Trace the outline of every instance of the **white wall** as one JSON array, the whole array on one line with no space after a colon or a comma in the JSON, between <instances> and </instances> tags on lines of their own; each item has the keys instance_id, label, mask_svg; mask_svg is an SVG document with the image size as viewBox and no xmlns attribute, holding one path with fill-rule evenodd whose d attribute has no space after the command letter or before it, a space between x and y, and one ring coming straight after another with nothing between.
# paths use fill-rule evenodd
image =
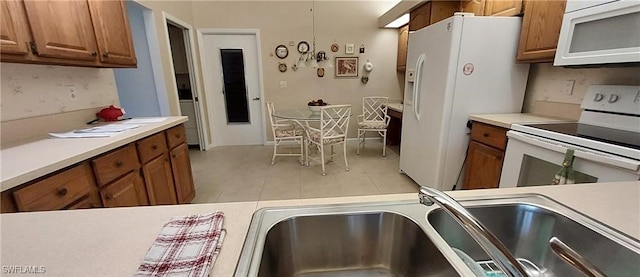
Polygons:
<instances>
[{"instance_id":1,"label":"white wall","mask_svg":"<svg viewBox=\"0 0 640 277\"><path fill-rule=\"evenodd\" d=\"M580 105L589 85L640 85L640 67L600 68L593 68L577 69L558 67L554 67L549 63L544 63L540 64L533 64L530 70L523 110L525 112L562 117L578 120L581 112ZM562 93L566 80L574 80L575 83L572 95L566 95Z\"/></svg>"},{"instance_id":2,"label":"white wall","mask_svg":"<svg viewBox=\"0 0 640 277\"><path fill-rule=\"evenodd\" d=\"M1 89L0 104L2 128L2 144L53 131L61 131L82 125L95 117L95 113L105 106L114 105L119 105L119 101L112 69L104 69L77 67L22 64L0 63L1 79L0 83Z\"/></svg>"},{"instance_id":3,"label":"white wall","mask_svg":"<svg viewBox=\"0 0 640 277\"><path fill-rule=\"evenodd\" d=\"M144 13L147 9L140 5L131 1L127 1L126 6L135 50L137 61L137 68L114 69L114 73L119 96L127 117L144 117L159 116L163 115L159 100L162 99L162 103L165 104L164 110L168 110L166 93L166 89L162 88L162 92L159 96L154 74L152 61L144 18ZM151 41L157 45L157 37L153 37Z\"/></svg>"},{"instance_id":4,"label":"white wall","mask_svg":"<svg viewBox=\"0 0 640 277\"><path fill-rule=\"evenodd\" d=\"M396 29L378 29L377 24L378 17L392 6L396 2L380 1L316 1L315 23L316 51L324 50L332 60L337 56L346 56L359 57L360 67L369 59L374 65L374 69L369 76L369 82L365 85L361 83L359 78L335 79L333 69L327 69L323 78L316 77L316 69L305 68L294 71L290 68L299 56L296 46L302 40L313 43L311 1L195 1L193 5L193 17L196 28L217 28L260 29L263 64L265 100L274 102L276 109L304 108L309 100L321 98L331 104L353 104L354 115L361 113L361 100L363 96L382 95L401 101L400 81L396 72L396 55L398 34ZM289 49L289 56L282 60L275 57L274 50L278 44L285 44ZM346 43L353 43L356 47L356 55L347 55L344 51ZM285 73L278 72L278 62L285 62L289 68ZM340 50L336 53L331 52L330 47L332 43L340 44ZM352 117L351 136L355 136L355 117ZM367 51L363 54L357 54L357 49L363 44ZM280 88L280 81L287 81L287 88ZM295 45L289 46L290 40Z\"/></svg>"}]
</instances>

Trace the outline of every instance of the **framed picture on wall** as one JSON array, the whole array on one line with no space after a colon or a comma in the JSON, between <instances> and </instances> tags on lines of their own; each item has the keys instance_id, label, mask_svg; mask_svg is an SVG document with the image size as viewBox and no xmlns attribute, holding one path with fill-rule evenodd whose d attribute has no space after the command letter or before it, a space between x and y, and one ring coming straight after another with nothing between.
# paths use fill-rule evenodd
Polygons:
<instances>
[{"instance_id":1,"label":"framed picture on wall","mask_svg":"<svg viewBox=\"0 0 640 277\"><path fill-rule=\"evenodd\" d=\"M335 77L358 77L358 57L335 57Z\"/></svg>"}]
</instances>

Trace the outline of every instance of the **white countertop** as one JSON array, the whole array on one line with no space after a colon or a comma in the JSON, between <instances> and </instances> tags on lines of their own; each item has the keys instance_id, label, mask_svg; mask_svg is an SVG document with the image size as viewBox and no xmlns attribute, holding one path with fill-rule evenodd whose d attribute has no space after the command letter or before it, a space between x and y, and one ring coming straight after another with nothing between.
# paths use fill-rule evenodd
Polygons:
<instances>
[{"instance_id":1,"label":"white countertop","mask_svg":"<svg viewBox=\"0 0 640 277\"><path fill-rule=\"evenodd\" d=\"M136 270L145 254L166 221L172 217L204 213L220 210L225 212L224 227L227 233L222 249L213 269L212 276L233 276L253 211L263 207L309 205L401 200L417 199L417 193L405 194L293 200L201 204L124 208L108 208L84 210L0 214L1 265L14 265L44 266L48 276L131 276ZM635 238L640 239L640 182L609 183L498 189L473 190L449 192L454 198L488 195L499 195L519 193L541 193Z\"/></svg>"},{"instance_id":2,"label":"white countertop","mask_svg":"<svg viewBox=\"0 0 640 277\"><path fill-rule=\"evenodd\" d=\"M544 115L540 115L528 113L511 113L509 114L474 114L469 116L470 120L510 129L512 124L535 123L541 123L564 122L575 122L575 120L568 119L564 118L554 117Z\"/></svg>"},{"instance_id":3,"label":"white countertop","mask_svg":"<svg viewBox=\"0 0 640 277\"><path fill-rule=\"evenodd\" d=\"M180 124L187 121L188 117L178 116L176 117L167 117L163 122L146 124L138 128L126 131L121 134L106 138L80 138L66 139L43 137L30 139L14 145L4 146L0 151L1 166L0 185L2 191L12 188L37 178L82 161L158 132Z\"/></svg>"},{"instance_id":4,"label":"white countertop","mask_svg":"<svg viewBox=\"0 0 640 277\"><path fill-rule=\"evenodd\" d=\"M389 109L394 110L401 113L403 112L403 104L401 103L388 103L387 106Z\"/></svg>"}]
</instances>

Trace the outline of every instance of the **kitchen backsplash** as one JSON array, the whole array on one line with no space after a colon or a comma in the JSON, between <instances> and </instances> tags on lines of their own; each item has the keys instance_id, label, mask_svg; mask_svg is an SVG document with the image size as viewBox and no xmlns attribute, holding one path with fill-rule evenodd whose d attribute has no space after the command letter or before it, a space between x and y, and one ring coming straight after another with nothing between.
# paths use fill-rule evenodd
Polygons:
<instances>
[{"instance_id":1,"label":"kitchen backsplash","mask_svg":"<svg viewBox=\"0 0 640 277\"><path fill-rule=\"evenodd\" d=\"M119 105L119 99L112 69L106 69L40 65L1 63L0 68L1 81L0 85L1 91L0 102L1 142L5 145L31 137L45 135L49 132L57 132L69 130L81 126L89 120L95 118L95 113L105 106L114 105Z\"/></svg>"},{"instance_id":2,"label":"kitchen backsplash","mask_svg":"<svg viewBox=\"0 0 640 277\"><path fill-rule=\"evenodd\" d=\"M574 119L578 119L582 110L581 111L580 105L589 85L640 85L640 67L602 68L590 68L578 69L558 67L554 67L549 63L533 64L530 70L523 109L523 112L527 112ZM564 93L566 82L571 80L575 81L571 95Z\"/></svg>"},{"instance_id":3,"label":"kitchen backsplash","mask_svg":"<svg viewBox=\"0 0 640 277\"><path fill-rule=\"evenodd\" d=\"M119 101L112 69L103 69L55 66L1 63L1 94L0 105L2 122L14 120L74 111L107 106L112 104L117 105Z\"/></svg>"}]
</instances>

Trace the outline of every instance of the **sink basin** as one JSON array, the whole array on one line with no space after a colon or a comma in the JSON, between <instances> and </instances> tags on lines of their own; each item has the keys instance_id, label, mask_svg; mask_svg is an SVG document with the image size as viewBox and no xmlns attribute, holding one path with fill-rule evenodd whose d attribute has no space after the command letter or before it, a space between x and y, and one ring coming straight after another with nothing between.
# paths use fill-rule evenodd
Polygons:
<instances>
[{"instance_id":1,"label":"sink basin","mask_svg":"<svg viewBox=\"0 0 640 277\"><path fill-rule=\"evenodd\" d=\"M274 276L455 276L456 272L417 224L404 216L388 212L309 216L297 216L277 223L268 231L257 276L269 277Z\"/></svg>"},{"instance_id":2,"label":"sink basin","mask_svg":"<svg viewBox=\"0 0 640 277\"><path fill-rule=\"evenodd\" d=\"M417 203L417 201L355 205L340 205L268 209L261 209L254 214L236 272L235 276L285 277L292 276L459 276L458 272L432 241L418 222L427 223L424 216L430 208Z\"/></svg>"},{"instance_id":3,"label":"sink basin","mask_svg":"<svg viewBox=\"0 0 640 277\"><path fill-rule=\"evenodd\" d=\"M637 241L609 229L605 226L546 198L537 197L503 200L461 201L466 209L495 234L514 256L535 264L545 276L583 276L581 273L556 256L549 246L549 241L553 236L558 238L609 276L638 276L640 272L640 254ZM441 208L428 213L428 222L436 230L449 246L460 250L476 261L486 261L490 258L461 226Z\"/></svg>"},{"instance_id":4,"label":"sink basin","mask_svg":"<svg viewBox=\"0 0 640 277\"><path fill-rule=\"evenodd\" d=\"M419 204L417 197L415 201L314 206L260 209L253 216L234 276L286 277L291 276L466 276L483 275L491 270L479 266L490 265L489 257L458 224L436 205L428 206ZM616 231L552 200L538 195L513 195L478 199L468 198L459 202L491 230L519 260L526 262L527 269L534 269L546 276L582 276L578 272L556 256L549 248L549 239L555 236L582 255L610 276L636 276L640 269L640 242Z\"/></svg>"}]
</instances>

